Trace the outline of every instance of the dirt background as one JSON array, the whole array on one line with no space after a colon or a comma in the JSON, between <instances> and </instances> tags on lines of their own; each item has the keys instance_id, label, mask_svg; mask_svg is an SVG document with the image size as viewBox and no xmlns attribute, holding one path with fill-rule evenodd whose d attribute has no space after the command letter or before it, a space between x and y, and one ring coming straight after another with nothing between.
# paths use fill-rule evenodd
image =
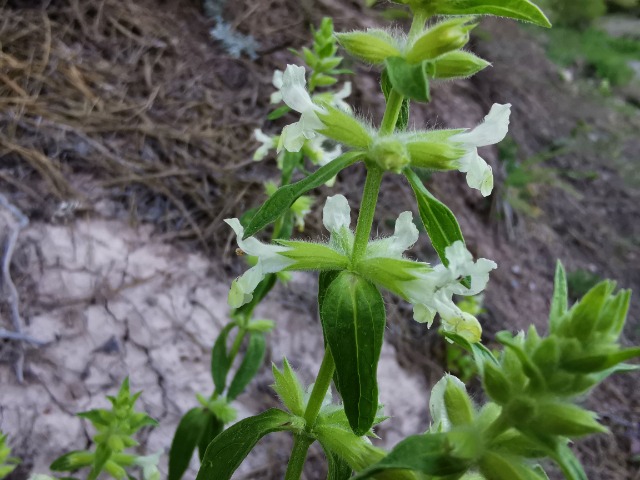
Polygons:
<instances>
[{"instance_id":1,"label":"dirt background","mask_svg":"<svg viewBox=\"0 0 640 480\"><path fill-rule=\"evenodd\" d=\"M335 17L337 29L387 23L355 1L240 0L230 3L224 14L240 31L251 34L262 44L257 61L232 58L207 34L212 25L196 1L54 0L45 4L15 0L0 3L0 194L0 238L5 248L16 237L9 273L15 284L22 332L44 343L40 346L0 339L0 425L23 464L11 478L25 479L30 471L46 473L48 464L62 452L88 446L91 432L75 412L105 404L104 395L112 393L127 374L135 390L143 389L142 405L162 426L142 433L143 451L167 450L178 419L195 404L194 394L212 389L208 370L210 345L227 318L226 295L230 280L245 268L233 254L234 239L221 221L263 201L261 182L277 174L272 162L252 163L253 144L246 141L255 127L277 130L278 125L265 125L272 71L294 60L288 49L309 43L308 27L327 15ZM493 147L482 152L496 172L497 194L487 200L467 188L462 175L433 175L429 185L433 192L448 203L458 217L471 251L499 263L486 293L483 323L487 340L499 329L518 330L533 322L544 328L555 260L560 258L569 270L584 269L640 292L640 178L638 174L640 115L621 95L603 99L590 85L568 81L546 58L539 35L510 21L486 19L471 48L496 65L470 80L435 85L430 106L413 110L411 121L416 126L456 127L477 125L494 102L513 103L511 135L525 158L570 138L575 148L548 161L550 167L582 174L562 177L574 190L540 187L533 201L543 214L535 219L520 215L508 227L496 214L504 171ZM427 427L428 388L446 369L442 339L410 320L410 307L389 297L389 327L380 370L382 398L392 418L379 428L383 446ZM237 403L241 418L275 405L268 365L286 355L305 381L312 381L321 357L321 338L314 305L315 277L301 274L287 287L278 287L257 313L277 321L263 371ZM591 479L640 479L633 457L640 454L640 398L636 395L638 375L610 379L584 402L598 410L613 433L576 444ZM287 436L272 436L247 462L237 478L282 478ZM387 233L394 218L412 205L410 189L397 177L385 179L376 231ZM351 100L360 114L379 120L383 109L375 71L355 65L358 77ZM16 331L11 289L5 280L0 307L0 328ZM365 178L362 169L352 168L340 176L338 188L359 193ZM640 342L639 299L634 297L624 343ZM323 478L322 453L313 448L306 478ZM313 214L303 238L320 233L319 214ZM415 255L435 259L425 238L414 249ZM10 204L29 219L22 227ZM353 205L358 205L358 193L348 193Z\"/></svg>"}]
</instances>

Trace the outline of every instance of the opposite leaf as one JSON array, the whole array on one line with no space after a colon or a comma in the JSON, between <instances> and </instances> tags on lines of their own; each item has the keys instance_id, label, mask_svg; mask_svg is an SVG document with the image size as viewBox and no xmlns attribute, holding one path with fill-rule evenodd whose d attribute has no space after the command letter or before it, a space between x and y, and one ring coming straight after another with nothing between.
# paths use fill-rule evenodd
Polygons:
<instances>
[{"instance_id":1,"label":"opposite leaf","mask_svg":"<svg viewBox=\"0 0 640 480\"><path fill-rule=\"evenodd\" d=\"M290 415L280 410L270 409L257 416L247 418L237 423L216 437L207 448L199 471L196 480L229 480L235 471L260 439L267 434L276 431L290 430Z\"/></svg>"},{"instance_id":2,"label":"opposite leaf","mask_svg":"<svg viewBox=\"0 0 640 480\"><path fill-rule=\"evenodd\" d=\"M257 373L264 359L266 344L264 333L253 331L250 334L248 347L242 362L235 375L229 387L227 394L227 398L230 402L237 397L251 381Z\"/></svg>"},{"instance_id":3,"label":"opposite leaf","mask_svg":"<svg viewBox=\"0 0 640 480\"><path fill-rule=\"evenodd\" d=\"M492 15L506 17L536 24L545 27L551 27L551 24L539 7L527 0L426 0L408 0L401 3L408 3L417 7L425 9L432 15Z\"/></svg>"},{"instance_id":4,"label":"opposite leaf","mask_svg":"<svg viewBox=\"0 0 640 480\"><path fill-rule=\"evenodd\" d=\"M340 393L343 399L346 414L352 429L359 436L368 432L374 422L378 407L377 366L382 346L386 317L383 299L376 287L362 278L344 271L329 285L322 303L321 318L325 337L335 361Z\"/></svg>"},{"instance_id":5,"label":"opposite leaf","mask_svg":"<svg viewBox=\"0 0 640 480\"><path fill-rule=\"evenodd\" d=\"M426 61L416 64L411 64L401 57L390 57L385 60L386 69L390 82L394 89L407 98L422 102L430 102L430 97L429 75L430 62Z\"/></svg>"},{"instance_id":6,"label":"opposite leaf","mask_svg":"<svg viewBox=\"0 0 640 480\"><path fill-rule=\"evenodd\" d=\"M454 215L448 207L439 201L425 188L417 174L412 170L408 168L403 171L410 184L416 197L420 216L433 246L444 265L448 266L448 260L445 254L445 249L457 241L464 241L460 227Z\"/></svg>"},{"instance_id":7,"label":"opposite leaf","mask_svg":"<svg viewBox=\"0 0 640 480\"><path fill-rule=\"evenodd\" d=\"M292 184L287 185L280 188L266 201L254 216L244 232L243 238L245 239L253 235L277 219L288 210L298 197L313 189L321 186L334 177L342 170L356 162L362 158L363 153L359 152L349 152L342 155L316 171L304 179Z\"/></svg>"},{"instance_id":8,"label":"opposite leaf","mask_svg":"<svg viewBox=\"0 0 640 480\"><path fill-rule=\"evenodd\" d=\"M178 426L172 442L169 454L169 469L168 480L180 480L187 469L194 451L207 424L209 414L201 408L193 408L186 413L182 418Z\"/></svg>"}]
</instances>

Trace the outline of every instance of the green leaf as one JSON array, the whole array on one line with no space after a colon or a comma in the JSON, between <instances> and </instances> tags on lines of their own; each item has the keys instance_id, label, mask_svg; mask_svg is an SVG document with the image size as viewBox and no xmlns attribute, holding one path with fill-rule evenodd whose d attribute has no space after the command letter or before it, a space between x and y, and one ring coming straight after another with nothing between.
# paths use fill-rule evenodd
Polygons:
<instances>
[{"instance_id":1,"label":"green leaf","mask_svg":"<svg viewBox=\"0 0 640 480\"><path fill-rule=\"evenodd\" d=\"M404 98L402 104L396 124L395 129L399 131L402 131L406 130L408 123L410 111L410 98ZM386 69L383 69L381 77L381 86L383 93L385 97L385 101L387 101L391 91L392 87L388 74Z\"/></svg>"},{"instance_id":2,"label":"green leaf","mask_svg":"<svg viewBox=\"0 0 640 480\"><path fill-rule=\"evenodd\" d=\"M506 17L536 24L543 27L551 27L551 24L539 7L527 0L438 0L432 7L431 13L439 15L492 15ZM435 3L430 0L427 2L422 2L430 5Z\"/></svg>"},{"instance_id":3,"label":"green leaf","mask_svg":"<svg viewBox=\"0 0 640 480\"><path fill-rule=\"evenodd\" d=\"M51 471L71 471L86 467L93 463L94 455L92 452L80 451L72 451L65 454L56 459L49 467Z\"/></svg>"},{"instance_id":4,"label":"green leaf","mask_svg":"<svg viewBox=\"0 0 640 480\"><path fill-rule=\"evenodd\" d=\"M212 377L214 381L215 388L219 393L223 392L226 386L226 378L231 365L231 360L227 352L227 347L226 343L228 335L232 329L236 327L236 323L230 323L222 329L212 348L211 361L211 367Z\"/></svg>"},{"instance_id":5,"label":"green leaf","mask_svg":"<svg viewBox=\"0 0 640 480\"><path fill-rule=\"evenodd\" d=\"M459 475L465 472L469 467L469 462L452 455L452 448L446 434L425 434L408 437L396 445L390 453L379 462L356 475L352 480L363 480L388 470L410 470L433 476Z\"/></svg>"},{"instance_id":6,"label":"green leaf","mask_svg":"<svg viewBox=\"0 0 640 480\"><path fill-rule=\"evenodd\" d=\"M347 272L342 272L327 289L321 311L321 319L326 340L336 363L336 373L339 380L340 392L344 402L345 411L351 427L356 435L364 435L372 426L377 412L378 404L377 366L382 346L386 317L384 302L381 295L375 286L362 278Z\"/></svg>"},{"instance_id":7,"label":"green leaf","mask_svg":"<svg viewBox=\"0 0 640 480\"><path fill-rule=\"evenodd\" d=\"M352 475L352 470L350 466L342 459L337 455L327 449L324 449L328 464L328 471L327 480L348 480Z\"/></svg>"},{"instance_id":8,"label":"green leaf","mask_svg":"<svg viewBox=\"0 0 640 480\"><path fill-rule=\"evenodd\" d=\"M249 344L243 360L232 381L227 392L227 399L230 401L234 400L244 389L250 382L257 373L264 359L266 347L265 337L263 332L250 332L249 339Z\"/></svg>"},{"instance_id":9,"label":"green leaf","mask_svg":"<svg viewBox=\"0 0 640 480\"><path fill-rule=\"evenodd\" d=\"M390 57L385 60L386 69L390 83L394 89L407 98L422 102L430 102L430 97L429 76L430 62L426 61L416 64L411 64L401 57Z\"/></svg>"},{"instance_id":10,"label":"green leaf","mask_svg":"<svg viewBox=\"0 0 640 480\"><path fill-rule=\"evenodd\" d=\"M459 225L454 215L448 207L439 201L426 189L416 173L412 169L408 168L403 171L413 190L417 201L419 213L425 228L433 246L445 267L449 264L445 254L445 249L457 241L465 242Z\"/></svg>"},{"instance_id":11,"label":"green leaf","mask_svg":"<svg viewBox=\"0 0 640 480\"><path fill-rule=\"evenodd\" d=\"M562 361L562 368L577 373L592 373L609 369L623 362L640 356L640 347L627 348L613 353L593 354L584 355L567 361Z\"/></svg>"},{"instance_id":12,"label":"green leaf","mask_svg":"<svg viewBox=\"0 0 640 480\"><path fill-rule=\"evenodd\" d=\"M207 448L199 471L196 480L229 480L235 471L261 438L271 432L289 430L291 421L290 415L280 410L270 409L258 415L247 418L235 424L216 437Z\"/></svg>"},{"instance_id":13,"label":"green leaf","mask_svg":"<svg viewBox=\"0 0 640 480\"><path fill-rule=\"evenodd\" d=\"M316 171L304 179L292 184L280 187L262 206L252 219L250 223L245 230L244 239L253 235L274 221L289 209L295 200L307 192L324 184L345 168L362 159L364 154L361 152L347 152Z\"/></svg>"},{"instance_id":14,"label":"green leaf","mask_svg":"<svg viewBox=\"0 0 640 480\"><path fill-rule=\"evenodd\" d=\"M210 412L207 412L207 419L205 427L198 442L198 448L199 458L202 463L205 453L205 452L210 443L224 430L224 422Z\"/></svg>"},{"instance_id":15,"label":"green leaf","mask_svg":"<svg viewBox=\"0 0 640 480\"><path fill-rule=\"evenodd\" d=\"M515 456L500 454L492 452L487 452L483 457L480 463L480 470L485 477L494 480L540 480L540 474L532 467L523 462L519 457Z\"/></svg>"},{"instance_id":16,"label":"green leaf","mask_svg":"<svg viewBox=\"0 0 640 480\"><path fill-rule=\"evenodd\" d=\"M194 451L207 425L208 420L208 413L201 408L197 407L190 410L183 416L178 426L172 442L169 454L169 469L168 480L180 480L187 469Z\"/></svg>"},{"instance_id":17,"label":"green leaf","mask_svg":"<svg viewBox=\"0 0 640 480\"><path fill-rule=\"evenodd\" d=\"M274 376L275 382L272 387L280 399L283 404L291 413L300 417L304 416L306 403L304 397L304 392L301 384L286 358L284 358L282 371L276 368L275 363L272 367L272 371Z\"/></svg>"},{"instance_id":18,"label":"green leaf","mask_svg":"<svg viewBox=\"0 0 640 480\"><path fill-rule=\"evenodd\" d=\"M478 371L482 374L485 362L489 362L499 367L499 363L490 350L479 342L473 343L470 342L465 338L453 332L443 332L443 334L446 338L473 355Z\"/></svg>"},{"instance_id":19,"label":"green leaf","mask_svg":"<svg viewBox=\"0 0 640 480\"><path fill-rule=\"evenodd\" d=\"M267 119L271 121L276 120L282 117L292 110L288 106L284 105L277 108L268 114Z\"/></svg>"}]
</instances>

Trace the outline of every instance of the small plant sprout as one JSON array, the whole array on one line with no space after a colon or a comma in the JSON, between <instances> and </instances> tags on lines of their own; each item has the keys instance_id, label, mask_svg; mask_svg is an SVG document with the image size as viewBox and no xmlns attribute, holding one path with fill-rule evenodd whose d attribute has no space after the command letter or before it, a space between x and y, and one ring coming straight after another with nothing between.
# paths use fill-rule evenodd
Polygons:
<instances>
[{"instance_id":1,"label":"small plant sprout","mask_svg":"<svg viewBox=\"0 0 640 480\"><path fill-rule=\"evenodd\" d=\"M16 467L20 463L19 459L10 456L11 454L11 450L7 443L7 436L2 434L0 431L0 479L7 477Z\"/></svg>"},{"instance_id":2,"label":"small plant sprout","mask_svg":"<svg viewBox=\"0 0 640 480\"><path fill-rule=\"evenodd\" d=\"M157 466L160 454L144 458L125 451L139 444L131 437L145 426L156 426L157 422L145 413L135 411L135 404L141 393L130 394L128 377L123 383L116 397L107 397L112 406L111 410L97 409L79 413L78 416L88 420L97 431L93 439L95 450L77 451L70 452L60 457L51 464L51 470L58 472L74 472L81 469L90 468L86 478L90 480L97 479L103 471L116 480L128 478L128 470L138 467L142 469L143 480L159 480L160 476Z\"/></svg>"}]
</instances>

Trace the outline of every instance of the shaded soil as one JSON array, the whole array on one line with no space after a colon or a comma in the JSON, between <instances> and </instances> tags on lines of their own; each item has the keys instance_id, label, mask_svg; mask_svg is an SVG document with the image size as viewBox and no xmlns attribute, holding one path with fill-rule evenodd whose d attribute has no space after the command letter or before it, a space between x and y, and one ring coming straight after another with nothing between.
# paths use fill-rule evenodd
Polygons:
<instances>
[{"instance_id":1,"label":"shaded soil","mask_svg":"<svg viewBox=\"0 0 640 480\"><path fill-rule=\"evenodd\" d=\"M193 405L193 394L208 389L208 349L226 315L224 300L229 279L244 268L232 254L232 237L220 220L239 213L263 200L261 182L275 174L275 166L251 162L253 145L246 140L267 115L272 71L294 60L287 49L308 42L308 26L327 14L336 16L337 28L384 23L356 2L274 0L233 2L225 13L241 31L252 34L263 46L258 61L230 58L206 33L211 26L194 2L172 1L56 1L44 9L0 5L0 189L31 219L31 226L21 234L12 272L20 295L25 331L50 343L38 349L0 342L0 428L9 434L26 466L14 477L22 479L31 465L40 471L63 450L83 447L90 437L86 426L72 414L100 403L128 373L151 414L162 420L160 429L145 433L144 445L149 452L167 448L179 414ZM585 84L564 82L531 32L510 21L485 20L472 48L496 65L470 80L435 85L430 106L413 109L411 121L415 126L459 127L476 125L495 101L514 104L510 133L525 158L571 138L572 148L549 161L549 166L582 175L560 175L580 195L541 185L532 201L543 212L537 219L518 214L511 233L496 214L503 169L494 148L483 152L496 173L497 194L489 201L467 188L461 174L434 174L428 186L455 211L472 253L498 261L485 298L485 338L502 329L516 331L534 322L544 330L555 261L560 258L570 270L582 268L619 281L621 287L640 291L640 185L637 181L640 117L637 110L600 97ZM381 365L382 392L404 392L386 399L395 417L381 433L388 445L420 428L397 419L418 417L421 429L427 424L425 392L443 371L443 344L438 336L411 322L408 306L390 298L389 348ZM586 402L600 412L613 433L576 445L592 479L639 478L631 457L640 453L640 402L636 393L637 376L610 379ZM313 278L305 276L288 291L275 292L263 315L285 317L273 336L270 355L276 361L286 355L310 382L318 365L320 346L315 317ZM387 233L391 220L412 203L410 190L397 177L386 178L376 229ZM362 115L379 119L383 109L374 71L356 66L358 76L352 100ZM247 465L244 478L279 478L286 458L279 447L284 438L275 436ZM249 415L273 404L267 367L240 403L240 415ZM365 177L360 169L353 168L342 174L339 183L355 206ZM640 342L639 299L635 296L624 341ZM19 385L13 372L15 361L24 353L25 383ZM309 478L321 478L320 451L314 451ZM413 253L435 259L424 238ZM319 216L315 213L305 237L319 233Z\"/></svg>"}]
</instances>

